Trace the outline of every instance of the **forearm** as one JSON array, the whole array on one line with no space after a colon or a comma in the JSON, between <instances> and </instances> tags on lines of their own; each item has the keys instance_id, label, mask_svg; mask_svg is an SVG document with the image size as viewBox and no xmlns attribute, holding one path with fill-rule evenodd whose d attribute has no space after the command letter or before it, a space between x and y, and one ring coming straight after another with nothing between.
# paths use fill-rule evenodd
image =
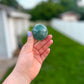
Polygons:
<instances>
[{"instance_id":1,"label":"forearm","mask_svg":"<svg viewBox=\"0 0 84 84\"><path fill-rule=\"evenodd\" d=\"M4 84L30 84L31 81L25 78L23 77L25 76L22 76L19 74L15 72L12 72L3 83Z\"/></svg>"}]
</instances>

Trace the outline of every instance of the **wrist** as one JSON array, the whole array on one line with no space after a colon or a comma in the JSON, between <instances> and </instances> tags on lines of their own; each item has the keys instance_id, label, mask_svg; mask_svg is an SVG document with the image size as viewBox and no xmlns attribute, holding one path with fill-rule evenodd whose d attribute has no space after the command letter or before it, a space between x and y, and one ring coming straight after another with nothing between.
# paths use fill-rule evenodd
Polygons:
<instances>
[{"instance_id":1,"label":"wrist","mask_svg":"<svg viewBox=\"0 0 84 84\"><path fill-rule=\"evenodd\" d=\"M31 79L29 78L28 74L23 74L25 73L20 72L16 69L14 69L12 73L14 75L16 76L14 77L17 77L24 81L25 83L24 84L26 84L26 83L29 84L31 83Z\"/></svg>"},{"instance_id":2,"label":"wrist","mask_svg":"<svg viewBox=\"0 0 84 84\"><path fill-rule=\"evenodd\" d=\"M31 82L31 80L27 77L23 75L20 73L19 73L15 70L13 70L13 71L9 76L4 82L3 84L30 84Z\"/></svg>"}]
</instances>

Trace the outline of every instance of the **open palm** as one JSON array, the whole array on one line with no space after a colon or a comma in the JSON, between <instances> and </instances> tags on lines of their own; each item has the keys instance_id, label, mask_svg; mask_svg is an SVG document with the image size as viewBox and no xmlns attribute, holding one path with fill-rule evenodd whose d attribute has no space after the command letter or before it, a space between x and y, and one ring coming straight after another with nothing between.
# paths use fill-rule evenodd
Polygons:
<instances>
[{"instance_id":1,"label":"open palm","mask_svg":"<svg viewBox=\"0 0 84 84\"><path fill-rule=\"evenodd\" d=\"M48 35L45 40L37 42L33 37L32 33L31 32L31 37L28 37L28 39L26 43L21 50L18 61L17 62L16 67L15 67L19 73L20 73L24 76L30 79L31 80L32 80L36 77L39 72L43 62L48 55L50 51L50 48L47 48L53 43L52 39L51 41L52 35Z\"/></svg>"}]
</instances>

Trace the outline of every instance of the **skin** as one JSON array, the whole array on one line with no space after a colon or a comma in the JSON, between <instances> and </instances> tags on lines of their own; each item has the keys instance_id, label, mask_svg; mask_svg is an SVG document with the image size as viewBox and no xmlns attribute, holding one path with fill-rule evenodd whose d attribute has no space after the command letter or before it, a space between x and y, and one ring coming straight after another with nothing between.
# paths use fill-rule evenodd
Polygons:
<instances>
[{"instance_id":1,"label":"skin","mask_svg":"<svg viewBox=\"0 0 84 84\"><path fill-rule=\"evenodd\" d=\"M50 39L52 39L52 35L48 35L44 40L37 42L38 41L34 39L32 34L33 33L29 31L31 34L31 36L29 36L25 45L23 46L19 55L19 57L17 61L16 65L13 71L12 72L3 83L4 84L30 84L33 79L37 76L41 68L43 62L50 52L50 48L49 47L53 42L54 41Z\"/></svg>"}]
</instances>

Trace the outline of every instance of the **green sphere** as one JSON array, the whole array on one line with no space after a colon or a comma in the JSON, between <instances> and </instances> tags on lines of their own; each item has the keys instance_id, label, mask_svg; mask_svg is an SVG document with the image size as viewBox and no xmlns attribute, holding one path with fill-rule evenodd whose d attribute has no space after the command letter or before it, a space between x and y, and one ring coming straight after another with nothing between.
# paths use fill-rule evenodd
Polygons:
<instances>
[{"instance_id":1,"label":"green sphere","mask_svg":"<svg viewBox=\"0 0 84 84\"><path fill-rule=\"evenodd\" d=\"M44 25L40 24L36 24L33 28L32 30L33 36L36 40L43 40L47 37L48 33L48 31L46 27Z\"/></svg>"}]
</instances>

